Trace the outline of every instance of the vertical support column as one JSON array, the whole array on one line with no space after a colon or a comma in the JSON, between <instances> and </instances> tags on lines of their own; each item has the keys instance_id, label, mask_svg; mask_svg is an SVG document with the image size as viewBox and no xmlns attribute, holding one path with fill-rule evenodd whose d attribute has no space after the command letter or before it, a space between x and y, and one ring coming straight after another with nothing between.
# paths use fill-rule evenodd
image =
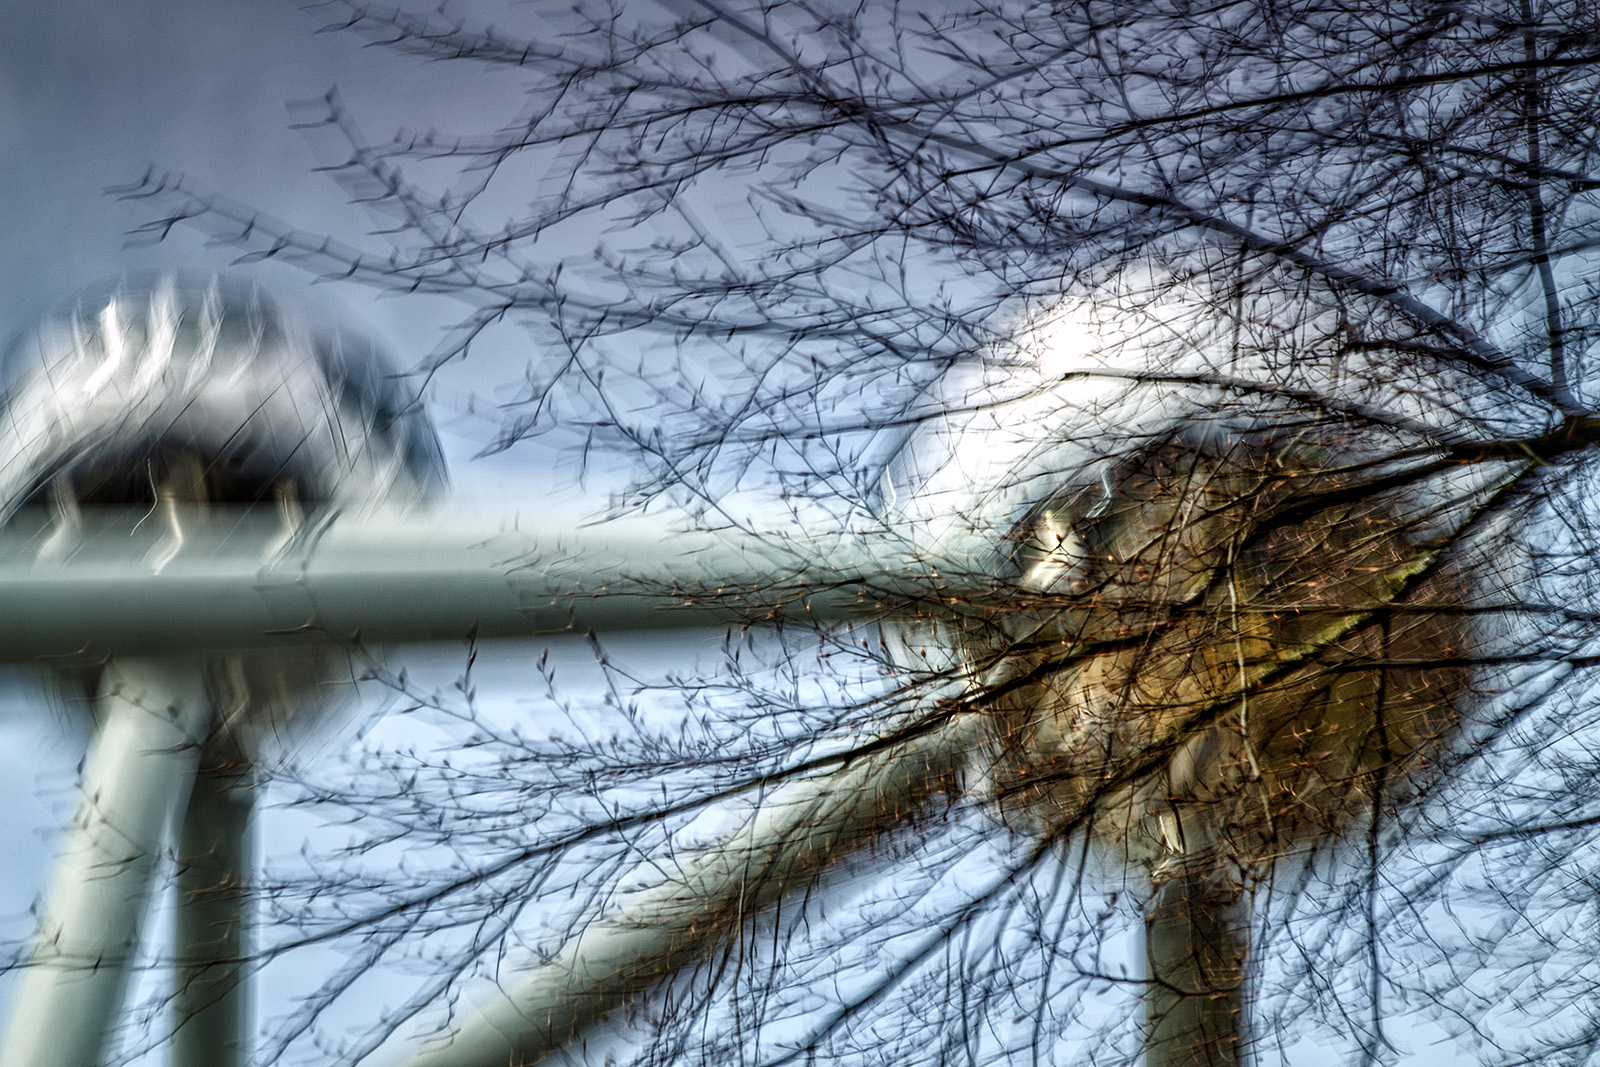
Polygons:
<instances>
[{"instance_id":1,"label":"vertical support column","mask_svg":"<svg viewBox=\"0 0 1600 1067\"><path fill-rule=\"evenodd\" d=\"M252 817L253 788L249 766L228 746L214 745L198 775L180 831L175 929L177 970L174 1009L173 1067L242 1067L247 1062L253 1025L250 986L245 968L250 948L250 876L254 861ZM228 749L219 757L213 751L218 748Z\"/></svg>"},{"instance_id":2,"label":"vertical support column","mask_svg":"<svg viewBox=\"0 0 1600 1067\"><path fill-rule=\"evenodd\" d=\"M1147 1067L1241 1067L1247 1062L1244 973L1249 933L1242 914L1240 893L1227 873L1201 870L1180 873L1157 881L1146 930L1147 985Z\"/></svg>"},{"instance_id":3,"label":"vertical support column","mask_svg":"<svg viewBox=\"0 0 1600 1067\"><path fill-rule=\"evenodd\" d=\"M109 664L103 672L97 700L98 725L85 764L78 808L43 905L28 962L15 992L0 1054L0 1067L97 1067L102 1063L123 999L158 861L175 812L188 798L211 714L199 665L188 661L130 660Z\"/></svg>"}]
</instances>

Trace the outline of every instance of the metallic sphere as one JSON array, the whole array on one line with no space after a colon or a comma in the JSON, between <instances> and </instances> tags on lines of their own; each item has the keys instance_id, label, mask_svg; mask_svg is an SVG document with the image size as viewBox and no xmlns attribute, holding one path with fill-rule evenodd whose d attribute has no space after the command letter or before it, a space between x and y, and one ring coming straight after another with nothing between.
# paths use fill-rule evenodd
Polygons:
<instances>
[{"instance_id":1,"label":"metallic sphere","mask_svg":"<svg viewBox=\"0 0 1600 1067\"><path fill-rule=\"evenodd\" d=\"M436 435L418 400L371 342L282 307L252 286L165 276L146 284L124 283L83 294L16 341L0 369L0 522L43 524L42 562L74 552L74 537L90 509L121 506L142 509L175 547L185 541L185 527L220 509L272 508L281 516L281 536L261 548L267 556L320 512L420 507L444 486L444 466ZM326 651L299 649L211 657L200 662L218 726L208 761L252 764L291 723L323 722L354 698L350 657L331 647ZM81 698L94 692L100 665L87 663L52 669L55 685ZM163 565L160 551L146 557L152 567Z\"/></svg>"},{"instance_id":2,"label":"metallic sphere","mask_svg":"<svg viewBox=\"0 0 1600 1067\"><path fill-rule=\"evenodd\" d=\"M1331 434L1218 434L1177 427L1166 438L1146 444L1102 476L1072 485L1038 505L1013 534L1016 607L967 632L968 651L988 667L1001 803L1039 823L1087 827L1125 857L1158 871L1226 867L1255 876L1299 845L1340 835L1356 817L1414 783L1454 730L1468 678L1463 664L1472 638L1461 611L1465 579L1442 564L1413 494L1370 492Z\"/></svg>"},{"instance_id":3,"label":"metallic sphere","mask_svg":"<svg viewBox=\"0 0 1600 1067\"><path fill-rule=\"evenodd\" d=\"M124 285L81 296L21 338L4 358L0 414L0 518L54 493L82 504L152 504L156 487L166 483L191 503L248 505L286 495L303 507L359 507L423 500L443 484L443 464L436 436L417 402L370 342L286 311L255 288L209 281L190 285L169 276L149 286Z\"/></svg>"},{"instance_id":4,"label":"metallic sphere","mask_svg":"<svg viewBox=\"0 0 1600 1067\"><path fill-rule=\"evenodd\" d=\"M1135 394L1086 396L1076 384L1017 391L1022 401L964 404L958 415L912 438L885 478L886 515L946 571L958 565L991 578L992 598L937 625L949 666L989 726L981 775L1008 821L1037 834L1088 832L1106 852L1164 879L1194 870L1229 871L1248 880L1307 843L1339 837L1363 813L1392 801L1430 772L1459 721L1474 637L1461 606L1471 592L1463 569L1440 555L1462 493L1381 457L1404 451L1336 417L1283 405L1223 405L1201 393L1167 390L1151 402ZM1410 443L1415 468L1426 467L1427 447Z\"/></svg>"}]
</instances>

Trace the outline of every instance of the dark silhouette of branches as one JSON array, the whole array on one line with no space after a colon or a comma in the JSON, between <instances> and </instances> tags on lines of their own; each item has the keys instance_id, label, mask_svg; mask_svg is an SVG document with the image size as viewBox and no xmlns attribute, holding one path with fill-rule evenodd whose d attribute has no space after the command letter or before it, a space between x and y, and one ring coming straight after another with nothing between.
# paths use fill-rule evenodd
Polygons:
<instances>
[{"instance_id":1,"label":"dark silhouette of branches","mask_svg":"<svg viewBox=\"0 0 1600 1067\"><path fill-rule=\"evenodd\" d=\"M374 741L326 780L304 771L302 801L353 819L350 848L316 857L264 894L280 936L268 954L340 945L346 964L276 1030L267 1057L358 1059L398 1032L439 1032L466 1016L463 991L553 967L633 891L658 892L787 795L965 721L977 724L959 766L907 804L834 835L818 814L814 855L779 863L785 879L681 929L625 983L634 1026L588 1053L666 1062L1264 1063L1428 1061L1444 1042L1485 1063L1586 1063L1596 1058L1599 976L1582 932L1594 921L1595 786L1595 293L1600 21L1589 3L955 2L939 5L687 0L536 11L519 34L452 17L337 0L313 8L333 29L425 60L519 68L527 91L473 130L367 137L335 91L296 116L375 228L359 248L260 214L177 175L149 174L120 194L143 202L151 239L194 227L251 260L282 258L321 278L462 300L461 325L418 369L465 357L488 331L526 331L528 377L488 450L556 431L636 462L632 505L664 497L711 526L787 507L797 559L822 552L810 534L840 526L921 562L922 582L885 591L882 627L729 634L720 670L656 680L628 674L601 653L594 700L567 697L549 674L536 717L509 719L478 709L469 678L444 698L407 691L437 743ZM353 1038L330 1021L370 974L415 969L414 992Z\"/></svg>"}]
</instances>

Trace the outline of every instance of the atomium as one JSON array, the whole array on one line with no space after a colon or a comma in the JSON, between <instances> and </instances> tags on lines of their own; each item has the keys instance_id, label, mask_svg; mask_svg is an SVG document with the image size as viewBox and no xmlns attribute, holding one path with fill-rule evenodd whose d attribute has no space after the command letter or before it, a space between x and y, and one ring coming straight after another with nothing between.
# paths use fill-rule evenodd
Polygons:
<instances>
[{"instance_id":1,"label":"atomium","mask_svg":"<svg viewBox=\"0 0 1600 1067\"><path fill-rule=\"evenodd\" d=\"M53 531L41 554L69 555L86 513L109 507L144 509L175 545L184 538L183 514L271 507L281 514L286 538L331 513L424 507L445 485L443 460L434 430L408 384L370 340L285 307L250 285L168 275L102 286L77 296L14 343L0 366L0 522L45 521ZM342 653L301 651L213 657L205 666L211 697L230 733L252 751L292 719L300 723L322 719L350 696L351 669ZM88 696L95 686L94 669L71 668L54 673L68 695Z\"/></svg>"},{"instance_id":2,"label":"atomium","mask_svg":"<svg viewBox=\"0 0 1600 1067\"><path fill-rule=\"evenodd\" d=\"M883 515L896 547L874 543L868 561L912 557L915 575L864 568L923 613L898 626L900 641L929 626L955 714L935 701L941 727L901 738L874 756L790 784L735 837L648 874L645 888L534 965L481 1013L446 1027L413 1062L487 1064L549 1052L716 943L725 929L715 917L772 902L839 856L868 847L950 783L981 778L1003 820L1042 839L1087 836L1101 853L1142 874L1152 895L1146 939L1150 1064L1233 1062L1246 1039L1241 889L1309 842L1335 840L1360 816L1425 781L1456 728L1475 638L1459 609L1471 593L1469 568L1445 552L1472 517L1482 487L1452 473L1430 435L1383 431L1289 399L1245 403L1202 388L1141 397L1119 388L1071 397L1069 374L1023 383L1013 398L969 390L955 420L930 420L884 476ZM0 499L12 523L43 523L41 557L68 558L96 506L130 508L178 542L197 513L256 508L280 515L281 539L246 546L253 553L305 541L320 514L423 505L442 479L433 432L369 347L280 310L254 292L168 281L82 298L12 350L0 437ZM249 838L240 805L265 735L279 735L292 713L326 719L330 681L349 670L341 651L301 650L123 659L106 665L97 702L104 717L85 774L85 796L13 1015L10 1067L54 1041L93 960L98 1019L109 1021L121 996L127 953L173 809L187 803L182 848L177 1043L191 1062L208 1062L218 1032L242 1051L250 1013L238 993ZM101 786L126 782L140 804L132 835ZM92 1058L106 1037L99 1030L76 1041ZM849 609L881 616L881 599L869 595ZM122 865L117 886L83 874ZM159 550L137 565L158 571L168 560Z\"/></svg>"},{"instance_id":3,"label":"atomium","mask_svg":"<svg viewBox=\"0 0 1600 1067\"><path fill-rule=\"evenodd\" d=\"M83 295L14 344L4 364L0 412L0 517L9 533L38 546L35 566L45 571L71 563L108 521L124 562L152 577L209 537L229 539L251 509L272 508L279 518L277 536L244 538L262 566L342 511L420 508L444 481L438 441L415 401L370 344L282 308L252 288L166 277L147 283L124 283ZM66 704L93 707L97 724L84 762L82 792L14 997L0 1064L73 1066L104 1062L162 853L175 845L177 893L174 1056L182 1062L243 1063L251 1024L247 973L254 789L262 762L290 754L307 727L326 722L357 696L350 652L330 642L318 649L288 647L109 659L80 652L40 672Z\"/></svg>"}]
</instances>

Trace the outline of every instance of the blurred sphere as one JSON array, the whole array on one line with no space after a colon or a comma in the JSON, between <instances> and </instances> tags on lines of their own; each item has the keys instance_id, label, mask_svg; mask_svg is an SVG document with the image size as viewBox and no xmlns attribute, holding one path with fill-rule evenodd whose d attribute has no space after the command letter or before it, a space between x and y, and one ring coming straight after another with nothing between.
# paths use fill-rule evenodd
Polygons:
<instances>
[{"instance_id":1,"label":"blurred sphere","mask_svg":"<svg viewBox=\"0 0 1600 1067\"><path fill-rule=\"evenodd\" d=\"M1381 491L1372 484L1401 471L1392 455L1428 456L1428 445L1303 405L1222 395L1216 390L1130 385L1123 379L967 367L954 376L943 401L952 413L913 434L885 475L884 506L892 526L948 570L964 566L993 593L918 641L943 645L947 667L990 724L983 776L1008 821L1032 833L1090 833L1107 852L1165 878L1183 870L1229 868L1251 877L1306 843L1336 837L1372 805L1389 803L1427 775L1458 723L1473 635L1460 607L1469 595L1463 570L1435 560L1463 494L1427 477Z\"/></svg>"},{"instance_id":2,"label":"blurred sphere","mask_svg":"<svg viewBox=\"0 0 1600 1067\"><path fill-rule=\"evenodd\" d=\"M7 516L55 484L81 503L152 503L152 486L190 457L203 461L195 502L251 505L286 492L305 507L365 508L384 503L420 502L444 485L443 459L433 430L418 401L370 341L287 310L253 287L211 280L191 285L167 275L151 285L126 284L82 295L23 336L4 357L0 417L0 515Z\"/></svg>"},{"instance_id":3,"label":"blurred sphere","mask_svg":"<svg viewBox=\"0 0 1600 1067\"><path fill-rule=\"evenodd\" d=\"M1088 827L1128 859L1159 869L1228 863L1255 874L1301 844L1338 835L1360 814L1403 791L1452 733L1466 686L1465 662L1471 637L1459 607L1465 595L1461 577L1433 566L1434 543L1420 527L1414 496L1367 491L1332 434L1210 433L1201 423L1145 445L1089 484L1068 485L1025 517L1012 535L1015 606L965 633L967 651L987 672L1001 802L1043 825Z\"/></svg>"},{"instance_id":4,"label":"blurred sphere","mask_svg":"<svg viewBox=\"0 0 1600 1067\"><path fill-rule=\"evenodd\" d=\"M286 536L319 512L421 507L444 487L444 464L434 429L405 381L369 340L286 308L251 285L167 276L91 289L15 341L0 368L0 521L9 521L24 509L48 509L69 553L72 529L83 509L98 506L165 507L174 525L209 510L272 507L282 518ZM209 658L203 662L221 727L216 745L233 745L239 759L253 759L290 725L324 720L354 697L350 659L344 651L297 648ZM94 690L94 668L56 672L55 678L81 697Z\"/></svg>"}]
</instances>

